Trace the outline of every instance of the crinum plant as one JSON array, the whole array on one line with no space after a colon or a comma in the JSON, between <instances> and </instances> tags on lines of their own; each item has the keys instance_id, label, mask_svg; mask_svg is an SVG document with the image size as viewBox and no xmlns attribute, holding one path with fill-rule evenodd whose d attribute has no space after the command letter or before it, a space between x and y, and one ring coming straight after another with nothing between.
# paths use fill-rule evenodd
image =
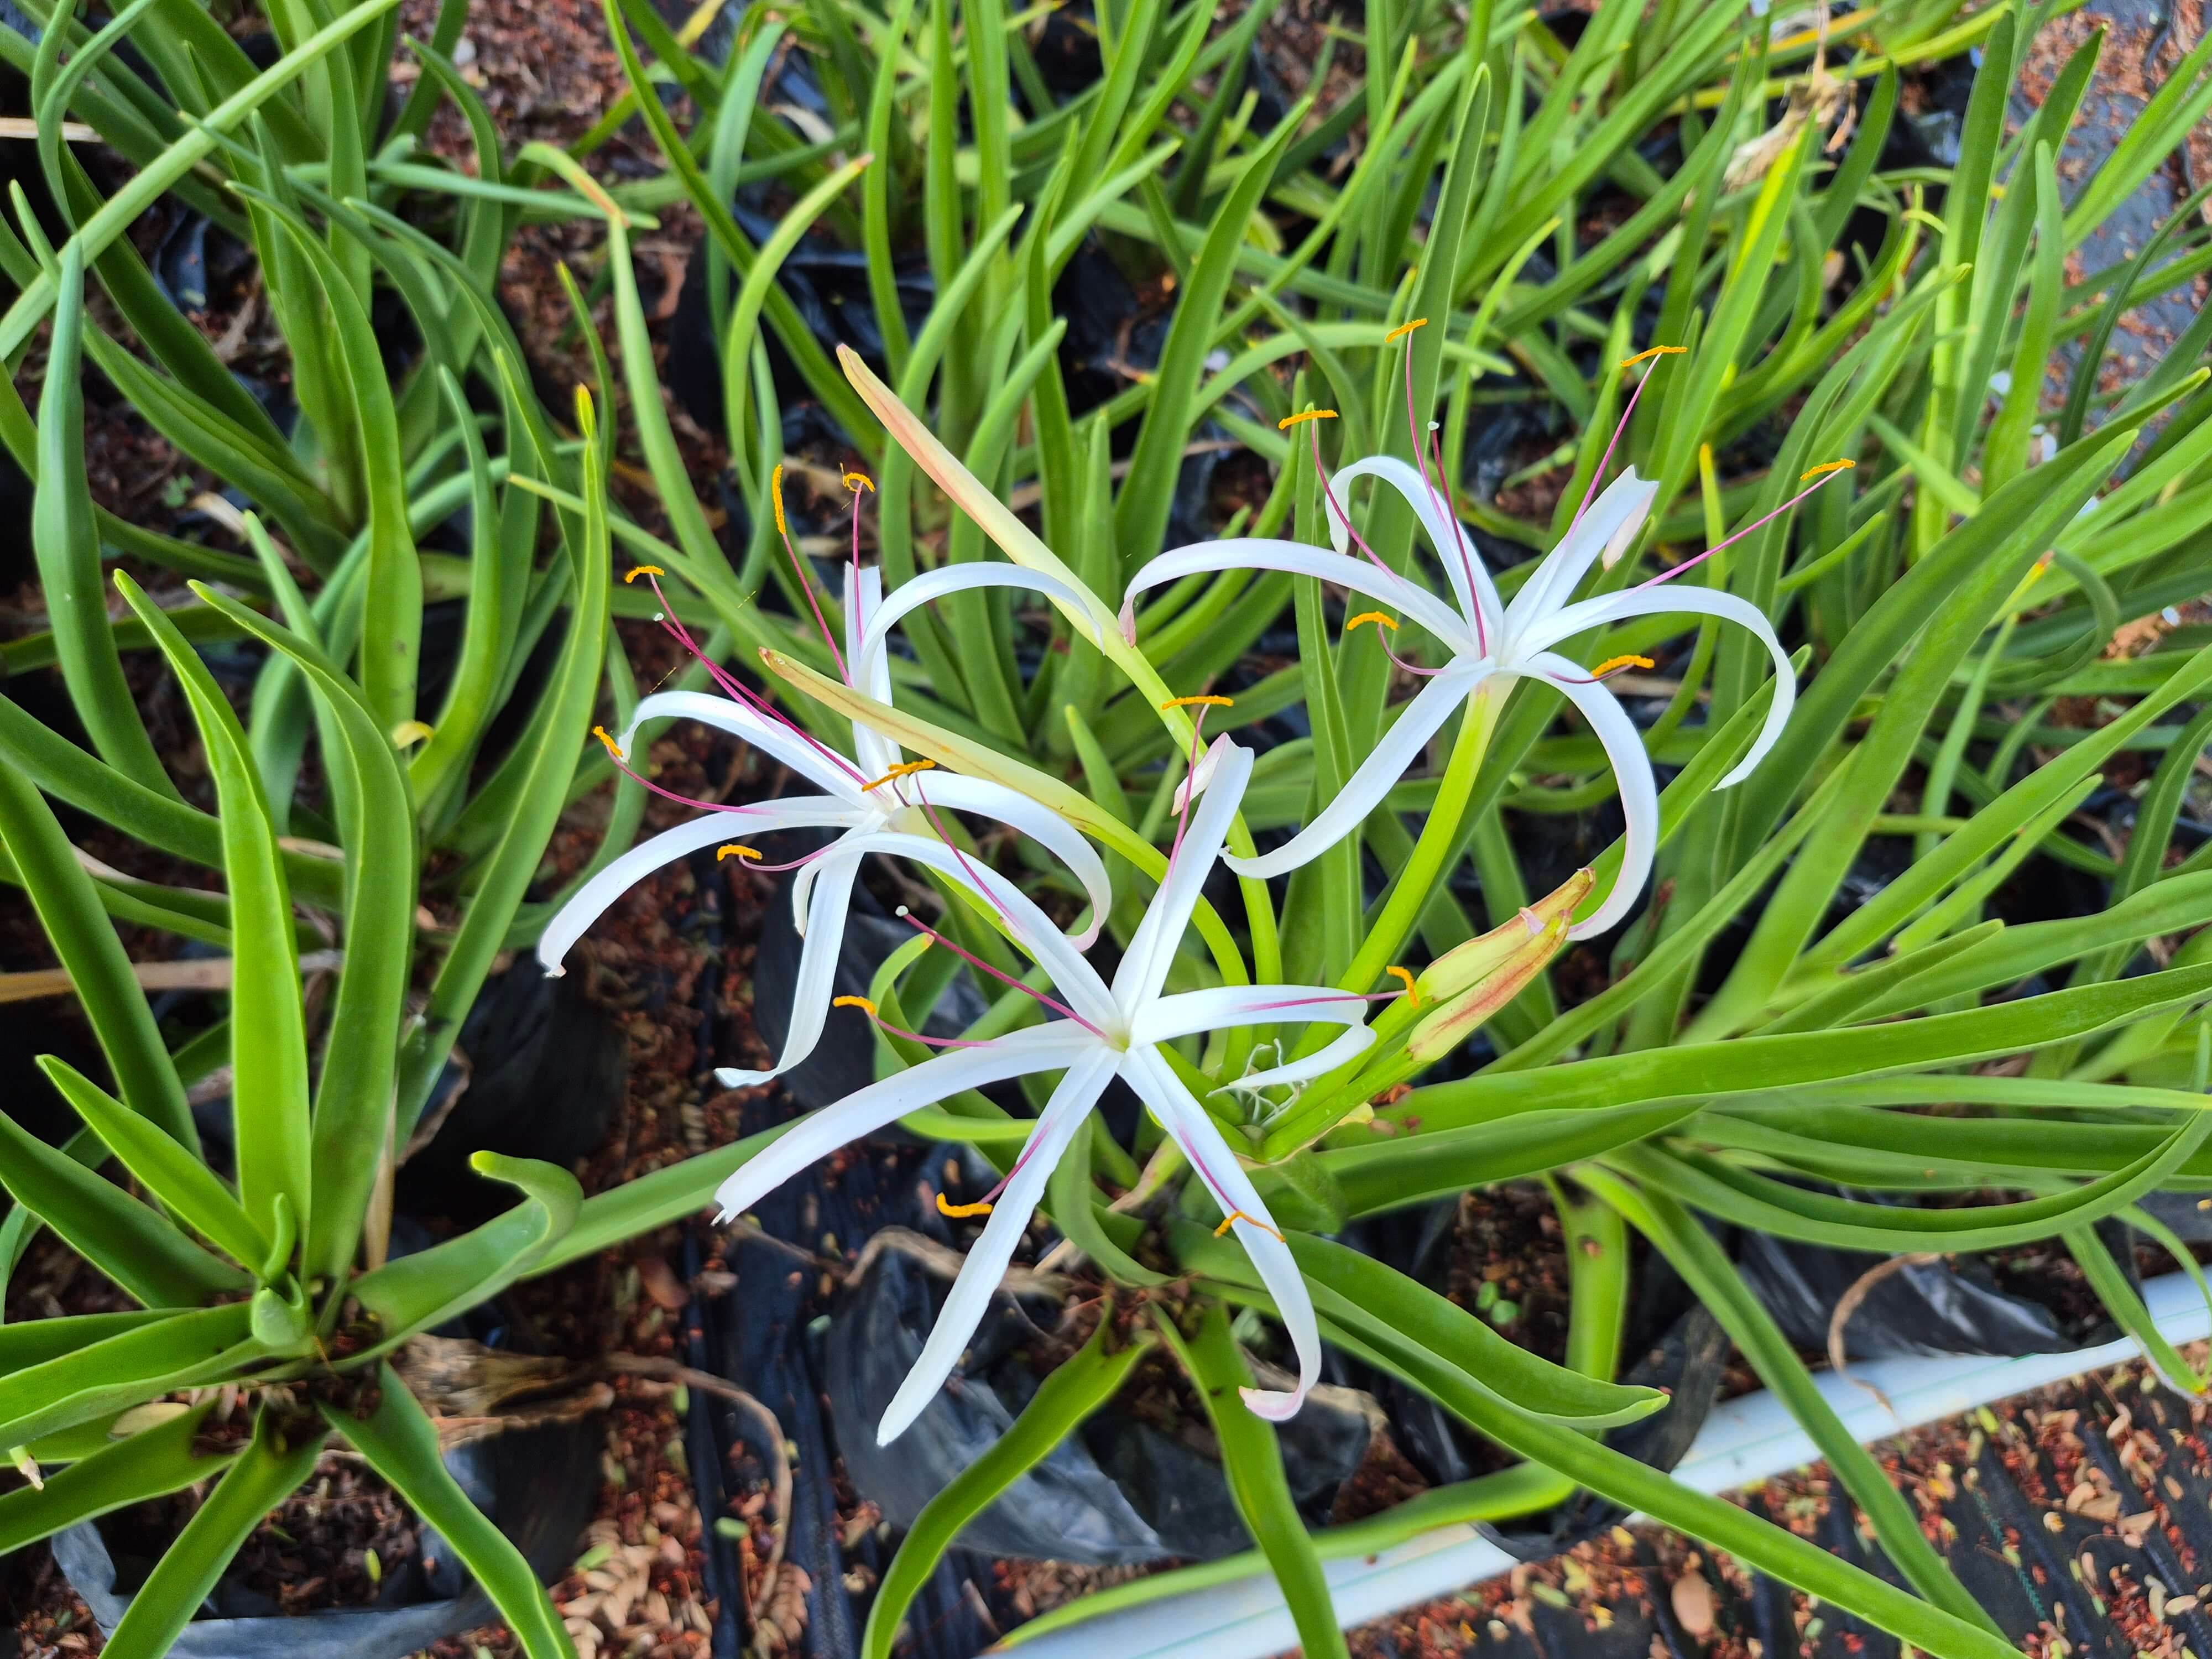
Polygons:
<instances>
[{"instance_id":1,"label":"crinum plant","mask_svg":"<svg viewBox=\"0 0 2212 1659\"><path fill-rule=\"evenodd\" d=\"M173 810L212 843L224 890L196 896L198 936L228 951L230 1014L213 1044L228 1060L234 1175L204 1162L184 1075L210 1042L168 1051L109 916L118 897L164 890L88 872L25 766L0 767L0 843L74 986L112 1078L112 1091L56 1057L39 1064L86 1127L68 1149L53 1148L0 1116L0 1179L15 1202L3 1227L9 1267L44 1226L141 1304L131 1311L30 1320L0 1327L0 1442L27 1482L0 1497L0 1549L11 1549L129 1503L208 1482L208 1492L108 1635L109 1651L151 1656L166 1652L246 1535L306 1478L334 1433L344 1440L459 1552L533 1659L573 1653L561 1621L522 1556L467 1497L441 1462L435 1425L386 1361L402 1344L544 1266L584 1212L577 1181L553 1164L480 1153L475 1169L521 1194L518 1205L477 1229L404 1257L386 1260L398 1096L408 1059L417 828L407 769L365 692L308 633L273 622L210 587L198 596L298 670L324 726L340 811L334 890L295 883L247 731L178 625L125 575L122 596L180 685L203 743L217 811ZM606 623L608 526L592 401L580 392L575 418L587 452L579 541L557 569L577 620L572 639L596 643ZM343 951L327 1006L311 1013L301 981L301 933L317 943L297 907L327 915ZM573 727L589 716L599 660L581 647L555 718ZM250 1404L246 1437L224 1437L190 1392L235 1388ZM130 1184L102 1172L112 1158Z\"/></svg>"}]
</instances>

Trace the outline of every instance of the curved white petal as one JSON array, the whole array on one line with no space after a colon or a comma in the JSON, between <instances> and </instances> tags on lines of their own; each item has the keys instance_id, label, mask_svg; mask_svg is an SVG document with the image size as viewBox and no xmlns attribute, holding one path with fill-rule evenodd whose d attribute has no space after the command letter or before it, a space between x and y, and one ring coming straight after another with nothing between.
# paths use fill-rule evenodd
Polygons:
<instances>
[{"instance_id":1,"label":"curved white petal","mask_svg":"<svg viewBox=\"0 0 2212 1659\"><path fill-rule=\"evenodd\" d=\"M1340 790L1313 820L1282 846L1249 859L1232 856L1226 861L1238 875L1267 878L1299 867L1354 831L1379 805L1457 707L1492 669L1457 665L1426 682Z\"/></svg>"},{"instance_id":2,"label":"curved white petal","mask_svg":"<svg viewBox=\"0 0 2212 1659\"><path fill-rule=\"evenodd\" d=\"M800 960L793 990L789 1024L773 1067L764 1072L718 1067L716 1078L726 1087L745 1087L764 1083L805 1060L818 1044L828 1015L843 944L854 880L858 872L861 853L846 850L866 838L854 836L809 866L817 879L803 894L795 884L792 892L794 907L805 902Z\"/></svg>"},{"instance_id":3,"label":"curved white petal","mask_svg":"<svg viewBox=\"0 0 2212 1659\"><path fill-rule=\"evenodd\" d=\"M1603 933L1626 916L1650 877L1658 841L1660 814L1658 787L1639 732L1616 698L1602 684L1591 682L1580 666L1557 654L1545 653L1532 659L1529 671L1550 681L1577 706L1598 737L1614 775L1626 821L1621 866L1613 888L1596 911L1569 929L1568 939L1577 939Z\"/></svg>"},{"instance_id":4,"label":"curved white petal","mask_svg":"<svg viewBox=\"0 0 2212 1659\"><path fill-rule=\"evenodd\" d=\"M1480 654L1467 620L1430 591L1366 561L1299 544L1269 538L1237 538L1194 544L1163 553L1140 568L1128 586L1124 611L1139 592L1192 574L1235 568L1272 569L1312 576L1395 608L1460 654Z\"/></svg>"},{"instance_id":5,"label":"curved white petal","mask_svg":"<svg viewBox=\"0 0 2212 1659\"><path fill-rule=\"evenodd\" d=\"M921 1352L884 1413L878 1432L878 1445L887 1444L903 1432L930 1404L957 1363L981 1322L1044 1192L1049 1176L1121 1063L1120 1054L1100 1049L1070 1066L1043 1111L978 1240L971 1248Z\"/></svg>"},{"instance_id":6,"label":"curved white petal","mask_svg":"<svg viewBox=\"0 0 2212 1659\"><path fill-rule=\"evenodd\" d=\"M1091 921L1083 932L1069 935L1084 950L1094 944L1112 905L1112 893L1106 867L1094 848L1066 818L1028 796L996 782L939 770L907 781L933 808L960 811L992 817L1024 834L1059 858L1085 889L1091 904Z\"/></svg>"},{"instance_id":7,"label":"curved white petal","mask_svg":"<svg viewBox=\"0 0 2212 1659\"><path fill-rule=\"evenodd\" d=\"M1121 1024L1118 1007L1098 974L1045 914L1010 882L972 855L963 855L938 839L887 830L851 835L844 844L854 849L904 857L927 865L985 896L997 908L1018 942L1045 970L1069 1007L1093 1024L1109 1030Z\"/></svg>"},{"instance_id":8,"label":"curved white petal","mask_svg":"<svg viewBox=\"0 0 2212 1659\"><path fill-rule=\"evenodd\" d=\"M1583 601L1563 610L1532 633L1530 649L1546 649L1579 633L1637 617L1691 612L1734 623L1753 634L1769 651L1776 675L1775 690L1758 738L1740 763L1714 787L1726 788L1747 777L1778 740L1794 708L1796 677L1789 655L1764 613L1750 603L1731 593L1698 587L1662 586L1637 588Z\"/></svg>"},{"instance_id":9,"label":"curved white petal","mask_svg":"<svg viewBox=\"0 0 2212 1659\"><path fill-rule=\"evenodd\" d=\"M1298 1383L1291 1394L1249 1388L1239 1390L1248 1408L1268 1420L1282 1421L1295 1414L1319 1376L1321 1342L1310 1296L1292 1255L1253 1185L1216 1126L1155 1049L1133 1048L1122 1073L1193 1164L1226 1217L1235 1213L1245 1218L1233 1228L1274 1302L1298 1359Z\"/></svg>"},{"instance_id":10,"label":"curved white petal","mask_svg":"<svg viewBox=\"0 0 2212 1659\"><path fill-rule=\"evenodd\" d=\"M858 653L854 672L865 685L879 672L887 674L888 637L890 629L917 608L954 593L988 587L1017 588L1037 593L1072 613L1089 615L1094 602L1055 578L1010 563L969 562L939 568L906 580L872 615L865 649Z\"/></svg>"},{"instance_id":11,"label":"curved white petal","mask_svg":"<svg viewBox=\"0 0 2212 1659\"><path fill-rule=\"evenodd\" d=\"M753 1208L765 1194L817 1160L854 1140L876 1133L901 1116L955 1094L1038 1071L1066 1068L1099 1047L1096 1038L1072 1022L1058 1021L1012 1032L981 1046L953 1049L854 1092L845 1099L805 1117L732 1175L716 1191L720 1223Z\"/></svg>"},{"instance_id":12,"label":"curved white petal","mask_svg":"<svg viewBox=\"0 0 2212 1659\"><path fill-rule=\"evenodd\" d=\"M1590 567L1603 556L1610 565L1640 532L1656 493L1656 483L1641 478L1631 466L1608 487L1540 564L1516 596L1507 611L1506 631L1518 640L1542 623L1544 613L1565 606Z\"/></svg>"},{"instance_id":13,"label":"curved white petal","mask_svg":"<svg viewBox=\"0 0 2212 1659\"><path fill-rule=\"evenodd\" d=\"M711 812L660 833L618 856L589 880L554 915L541 935L537 949L538 959L550 975L562 973L562 963L576 941L623 892L659 868L706 846L790 828L848 825L860 815L854 807L836 797L811 796L787 798L726 812Z\"/></svg>"},{"instance_id":14,"label":"curved white petal","mask_svg":"<svg viewBox=\"0 0 2212 1659\"><path fill-rule=\"evenodd\" d=\"M890 705L894 701L887 652L878 649L870 653L868 647L884 639L885 632L877 618L883 602L880 571L872 566L859 570L857 585L850 565L845 574L846 660L858 689L876 701ZM857 720L852 722L854 757L866 779L880 778L899 762L900 751L891 740Z\"/></svg>"},{"instance_id":15,"label":"curved white petal","mask_svg":"<svg viewBox=\"0 0 2212 1659\"><path fill-rule=\"evenodd\" d=\"M1256 1088L1302 1081L1329 1072L1370 1046L1376 1036L1364 1024L1370 1005L1365 998L1327 987L1270 984L1224 987L1162 997L1146 1006L1132 1022L1131 1042L1158 1044L1182 1036L1227 1028L1267 1024L1294 1024L1312 1021L1350 1028L1315 1054L1234 1079L1237 1088Z\"/></svg>"},{"instance_id":16,"label":"curved white petal","mask_svg":"<svg viewBox=\"0 0 2212 1659\"><path fill-rule=\"evenodd\" d=\"M1340 487L1361 477L1372 477L1394 485L1421 521L1471 629L1478 614L1483 623L1476 636L1497 639L1505 611L1492 579L1463 526L1413 465L1397 457L1375 456L1355 461L1332 475L1332 483ZM1331 513L1328 521L1333 544L1339 554L1346 553L1350 541L1345 527Z\"/></svg>"},{"instance_id":17,"label":"curved white petal","mask_svg":"<svg viewBox=\"0 0 2212 1659\"><path fill-rule=\"evenodd\" d=\"M659 719L692 720L725 731L755 746L820 787L858 804L857 784L865 781L853 764L792 726L773 721L732 699L697 692L679 690L657 693L641 700L617 744L626 755L631 751L635 732L645 721Z\"/></svg>"},{"instance_id":18,"label":"curved white petal","mask_svg":"<svg viewBox=\"0 0 2212 1659\"><path fill-rule=\"evenodd\" d=\"M1172 811L1178 817L1186 811L1191 800L1203 793L1210 784L1227 749L1236 746L1232 737L1225 732L1218 736L1199 758L1196 767L1177 783L1172 798Z\"/></svg>"},{"instance_id":19,"label":"curved white petal","mask_svg":"<svg viewBox=\"0 0 2212 1659\"><path fill-rule=\"evenodd\" d=\"M1175 853L1172 863L1132 939L1113 982L1114 1000L1124 1010L1136 1009L1158 999L1170 963L1242 801L1254 763L1250 750L1233 744L1222 756Z\"/></svg>"}]
</instances>

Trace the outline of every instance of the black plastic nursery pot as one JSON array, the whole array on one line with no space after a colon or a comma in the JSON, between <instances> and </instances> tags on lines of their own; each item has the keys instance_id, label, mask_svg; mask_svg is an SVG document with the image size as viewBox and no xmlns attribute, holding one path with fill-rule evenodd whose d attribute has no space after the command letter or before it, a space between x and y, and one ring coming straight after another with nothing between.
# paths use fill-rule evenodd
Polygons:
<instances>
[{"instance_id":1,"label":"black plastic nursery pot","mask_svg":"<svg viewBox=\"0 0 2212 1659\"><path fill-rule=\"evenodd\" d=\"M169 1650L176 1659L395 1659L499 1618L490 1599L434 1528L418 1525L410 1546L383 1571L374 1605L286 1615L266 1593L248 1584L236 1570L226 1574ZM519 1547L544 1582L565 1573L595 1499L599 1450L595 1437L571 1425L519 1431L457 1447L444 1460L465 1491ZM54 1559L105 1635L119 1622L149 1567L127 1511L72 1527L52 1539Z\"/></svg>"}]
</instances>

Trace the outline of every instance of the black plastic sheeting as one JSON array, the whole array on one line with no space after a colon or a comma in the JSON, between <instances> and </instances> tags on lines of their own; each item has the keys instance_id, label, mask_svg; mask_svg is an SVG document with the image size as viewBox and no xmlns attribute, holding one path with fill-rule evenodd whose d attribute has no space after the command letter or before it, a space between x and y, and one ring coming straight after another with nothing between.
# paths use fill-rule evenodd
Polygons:
<instances>
[{"instance_id":1,"label":"black plastic sheeting","mask_svg":"<svg viewBox=\"0 0 2212 1659\"><path fill-rule=\"evenodd\" d=\"M499 1620L490 1599L463 1566L459 1554L432 1528L422 1529L418 1549L386 1575L374 1607L284 1617L268 1599L234 1581L219 1582L199 1619L186 1626L167 1650L173 1659L400 1659L449 1636ZM564 1573L597 1498L599 1452L594 1437L565 1426L514 1432L458 1448L446 1456L447 1467L477 1505L494 1518L546 1583ZM54 1537L54 1559L104 1632L112 1632L131 1601L118 1579L141 1583L148 1563L126 1563L120 1571L96 1522L83 1522Z\"/></svg>"}]
</instances>

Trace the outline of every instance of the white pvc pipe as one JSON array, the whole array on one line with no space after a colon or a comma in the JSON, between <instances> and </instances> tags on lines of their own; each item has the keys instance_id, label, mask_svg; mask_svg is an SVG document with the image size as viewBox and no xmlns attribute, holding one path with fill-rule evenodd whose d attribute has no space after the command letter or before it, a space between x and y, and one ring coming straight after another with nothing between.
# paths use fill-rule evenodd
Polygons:
<instances>
[{"instance_id":1,"label":"white pvc pipe","mask_svg":"<svg viewBox=\"0 0 2212 1659\"><path fill-rule=\"evenodd\" d=\"M1847 1376L1820 1372L1814 1379L1847 1428L1863 1444L2133 1358L2141 1351L2131 1339L2098 1347L2022 1358L1905 1357L1855 1364ZM1297 1644L1292 1621L1271 1577L1263 1572L1083 1622L1020 1645L1021 1659L1268 1659ZM1340 1623L1348 1628L1455 1592L1509 1571L1516 1562L1464 1523L1436 1529L1375 1556L1323 1564ZM1817 1461L1819 1451L1779 1399L1761 1391L1716 1405L1673 1478L1702 1494L1729 1492ZM2185 1273L2161 1274L2144 1285L2145 1302L2161 1334L2176 1345L2212 1337L2212 1314Z\"/></svg>"}]
</instances>

